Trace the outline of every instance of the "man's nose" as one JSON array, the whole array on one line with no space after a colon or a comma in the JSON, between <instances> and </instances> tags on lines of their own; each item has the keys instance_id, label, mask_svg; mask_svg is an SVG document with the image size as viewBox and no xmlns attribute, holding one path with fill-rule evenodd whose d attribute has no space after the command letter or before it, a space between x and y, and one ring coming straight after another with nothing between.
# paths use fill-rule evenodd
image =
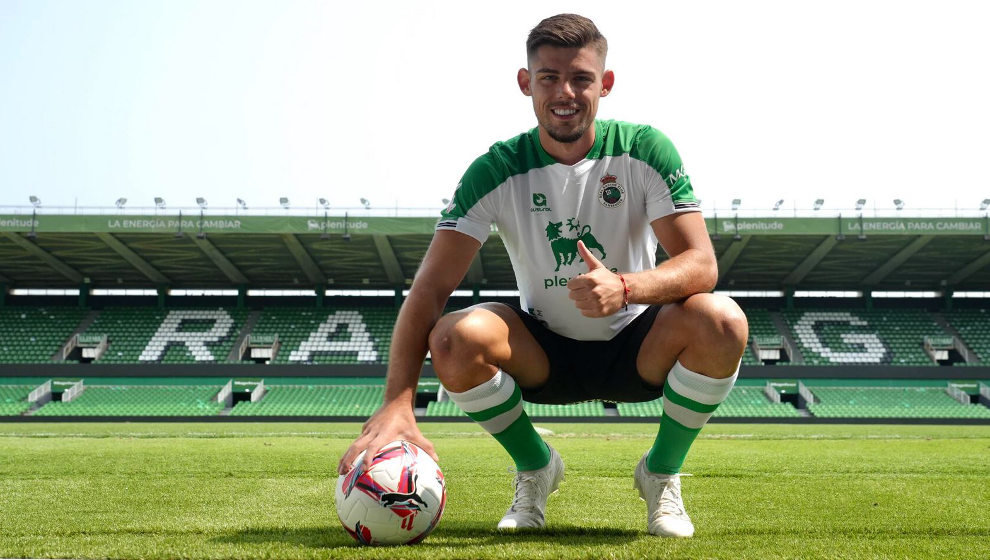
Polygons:
<instances>
[{"instance_id":1,"label":"man's nose","mask_svg":"<svg viewBox=\"0 0 990 560\"><path fill-rule=\"evenodd\" d=\"M558 96L565 99L572 99L576 97L575 90L572 84L568 81L561 81L558 90Z\"/></svg>"}]
</instances>

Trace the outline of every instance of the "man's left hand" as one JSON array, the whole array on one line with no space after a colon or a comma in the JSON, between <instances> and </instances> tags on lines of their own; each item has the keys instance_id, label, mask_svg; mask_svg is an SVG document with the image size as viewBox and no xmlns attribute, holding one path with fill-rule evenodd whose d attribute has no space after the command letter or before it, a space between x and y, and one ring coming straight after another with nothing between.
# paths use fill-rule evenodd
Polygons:
<instances>
[{"instance_id":1,"label":"man's left hand","mask_svg":"<svg viewBox=\"0 0 990 560\"><path fill-rule=\"evenodd\" d=\"M603 317L613 314L623 307L625 290L623 283L619 276L611 271L599 260L595 257L582 241L577 241L577 247L580 256L588 266L588 272L568 280L567 287L569 291L569 297L585 317Z\"/></svg>"}]
</instances>

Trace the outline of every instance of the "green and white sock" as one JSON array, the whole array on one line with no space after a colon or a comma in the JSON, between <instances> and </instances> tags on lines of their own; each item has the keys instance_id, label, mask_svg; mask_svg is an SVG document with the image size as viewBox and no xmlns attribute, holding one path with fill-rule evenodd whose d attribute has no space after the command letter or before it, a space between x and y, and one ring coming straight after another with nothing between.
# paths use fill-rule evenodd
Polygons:
<instances>
[{"instance_id":1,"label":"green and white sock","mask_svg":"<svg viewBox=\"0 0 990 560\"><path fill-rule=\"evenodd\" d=\"M719 405L728 395L738 376L738 370L730 377L723 379L711 378L689 370L677 361L669 373L663 391L663 413L661 419L659 432L645 464L650 472L665 474L675 474L679 472L695 439Z\"/></svg>"},{"instance_id":2,"label":"green and white sock","mask_svg":"<svg viewBox=\"0 0 990 560\"><path fill-rule=\"evenodd\" d=\"M550 454L546 444L535 430L523 407L520 390L512 377L499 370L495 376L489 381L460 393L448 391L451 400L494 437L510 455L519 471L535 470L546 466L550 460Z\"/></svg>"}]
</instances>

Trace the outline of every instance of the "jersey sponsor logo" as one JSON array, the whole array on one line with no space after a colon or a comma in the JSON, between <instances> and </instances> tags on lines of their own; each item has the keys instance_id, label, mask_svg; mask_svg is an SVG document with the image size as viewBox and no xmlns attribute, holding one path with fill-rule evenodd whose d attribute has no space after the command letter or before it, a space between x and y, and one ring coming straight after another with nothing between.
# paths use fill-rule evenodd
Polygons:
<instances>
[{"instance_id":1,"label":"jersey sponsor logo","mask_svg":"<svg viewBox=\"0 0 990 560\"><path fill-rule=\"evenodd\" d=\"M531 213L540 212L548 212L552 210L547 206L548 201L547 196L543 193L533 192L532 197L533 207L531 207Z\"/></svg>"},{"instance_id":2,"label":"jersey sponsor logo","mask_svg":"<svg viewBox=\"0 0 990 560\"><path fill-rule=\"evenodd\" d=\"M601 186L598 192L598 197L603 206L610 208L614 208L622 204L625 199L625 191L623 186L617 182L617 176L608 173L600 178Z\"/></svg>"},{"instance_id":3,"label":"jersey sponsor logo","mask_svg":"<svg viewBox=\"0 0 990 560\"><path fill-rule=\"evenodd\" d=\"M674 172L670 174L664 179L668 187L672 187L676 182L682 178L686 178L687 174L685 172L683 164L681 167Z\"/></svg>"},{"instance_id":4,"label":"jersey sponsor logo","mask_svg":"<svg viewBox=\"0 0 990 560\"><path fill-rule=\"evenodd\" d=\"M591 231L591 226L586 225L582 227L576 218L567 219L568 231L577 230L577 237L563 237L562 230L564 223L550 221L545 231L556 262L555 272L559 271L561 264L567 266L573 264L576 258L582 263L584 258L580 258L577 247L577 241L583 241L589 251L596 249L601 253L600 259L605 260L606 252L603 247L594 236Z\"/></svg>"}]
</instances>

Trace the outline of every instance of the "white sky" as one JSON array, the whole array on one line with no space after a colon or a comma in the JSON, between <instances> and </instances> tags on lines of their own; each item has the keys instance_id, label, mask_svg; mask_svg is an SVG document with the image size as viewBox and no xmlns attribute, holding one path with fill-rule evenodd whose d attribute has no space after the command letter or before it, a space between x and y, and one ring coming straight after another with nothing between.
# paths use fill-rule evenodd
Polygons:
<instances>
[{"instance_id":1,"label":"white sky","mask_svg":"<svg viewBox=\"0 0 990 560\"><path fill-rule=\"evenodd\" d=\"M117 197L128 197L130 206L150 206L154 196L163 196L171 208L194 206L197 195L207 198L211 208L232 207L237 196L254 208L277 206L280 195L289 197L294 207L314 208L320 196L337 208L356 207L363 196L376 207L441 207L469 162L492 144L535 126L530 103L515 87L515 71L525 63L524 42L529 29L545 16L569 10L592 17L610 42L609 67L616 71L616 89L601 104L598 116L652 124L673 138L705 207L727 207L731 198L743 198L743 208L767 209L782 197L785 209L810 207L816 197L826 198L826 211L847 208L860 196L881 209L900 196L910 208L973 208L990 195L990 5L974 1L749 1L609 2L595 1L401 2L120 0L0 0L0 206L27 207L30 193L52 206L112 206Z\"/></svg>"}]
</instances>

